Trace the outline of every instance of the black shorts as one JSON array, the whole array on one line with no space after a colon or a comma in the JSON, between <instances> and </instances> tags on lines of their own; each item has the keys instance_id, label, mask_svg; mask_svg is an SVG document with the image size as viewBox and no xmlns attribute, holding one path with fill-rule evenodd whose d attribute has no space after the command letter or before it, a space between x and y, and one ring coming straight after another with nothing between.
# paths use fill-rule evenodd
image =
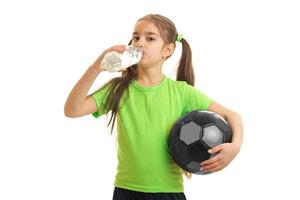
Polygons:
<instances>
[{"instance_id":1,"label":"black shorts","mask_svg":"<svg viewBox=\"0 0 300 200\"><path fill-rule=\"evenodd\" d=\"M130 190L122 188L115 187L113 195L113 200L186 200L186 198L183 192L179 193L147 193Z\"/></svg>"}]
</instances>

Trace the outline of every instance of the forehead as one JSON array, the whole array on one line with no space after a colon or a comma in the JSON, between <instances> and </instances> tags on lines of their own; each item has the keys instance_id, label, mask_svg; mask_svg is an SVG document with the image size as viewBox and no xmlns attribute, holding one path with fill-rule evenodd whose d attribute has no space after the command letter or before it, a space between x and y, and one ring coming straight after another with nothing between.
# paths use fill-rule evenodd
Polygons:
<instances>
[{"instance_id":1,"label":"forehead","mask_svg":"<svg viewBox=\"0 0 300 200\"><path fill-rule=\"evenodd\" d=\"M141 35L139 34L150 35L155 35L159 36L160 34L158 28L154 25L155 24L147 20L141 20L139 21L135 24L135 25L134 29L133 34L137 34Z\"/></svg>"}]
</instances>

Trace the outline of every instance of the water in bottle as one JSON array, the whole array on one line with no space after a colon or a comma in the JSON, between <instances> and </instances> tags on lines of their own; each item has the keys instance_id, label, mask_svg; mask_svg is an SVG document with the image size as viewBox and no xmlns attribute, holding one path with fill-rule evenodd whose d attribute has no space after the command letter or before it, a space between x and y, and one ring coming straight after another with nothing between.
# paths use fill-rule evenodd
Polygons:
<instances>
[{"instance_id":1,"label":"water in bottle","mask_svg":"<svg viewBox=\"0 0 300 200\"><path fill-rule=\"evenodd\" d=\"M140 48L136 47L129 45L131 46L127 46L125 51L123 53L115 52L117 51L112 51L104 55L104 57L101 64L105 70L106 69L109 72L115 72L119 71L123 68L126 68L133 65L138 63L142 57L143 50Z\"/></svg>"}]
</instances>

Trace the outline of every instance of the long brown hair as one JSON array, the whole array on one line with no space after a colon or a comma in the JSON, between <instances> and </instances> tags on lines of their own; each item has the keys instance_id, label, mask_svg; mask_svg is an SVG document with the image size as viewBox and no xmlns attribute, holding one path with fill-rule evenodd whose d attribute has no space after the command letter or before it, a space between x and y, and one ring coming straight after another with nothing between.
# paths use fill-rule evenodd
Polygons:
<instances>
[{"instance_id":1,"label":"long brown hair","mask_svg":"<svg viewBox=\"0 0 300 200\"><path fill-rule=\"evenodd\" d=\"M119 110L119 106L120 100L124 92L127 91L128 93L128 88L131 81L137 78L137 64L129 67L124 71L122 72L121 77L117 77L112 79L103 85L99 90L108 86L107 94L107 98L104 104L104 109L111 112L111 116L107 126L108 128L112 121L111 133L112 135L116 117ZM192 54L191 49L187 41L183 37L180 41L182 45L182 52L177 69L176 78L177 81L185 81L190 85L194 86L195 79L194 72L192 64ZM165 44L173 43L176 48L176 40L178 33L175 24L169 19L161 15L157 14L149 14L139 19L138 21L143 20L147 20L153 23L157 27L162 38ZM190 178L191 174L184 172L187 177ZM167 60L171 55L166 58ZM131 39L129 43L131 45Z\"/></svg>"}]
</instances>

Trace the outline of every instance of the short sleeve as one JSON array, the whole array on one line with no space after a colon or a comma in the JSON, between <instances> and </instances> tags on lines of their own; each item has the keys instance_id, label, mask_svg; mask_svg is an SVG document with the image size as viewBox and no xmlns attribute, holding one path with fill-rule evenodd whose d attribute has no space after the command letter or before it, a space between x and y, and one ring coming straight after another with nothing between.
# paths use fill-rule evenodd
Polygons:
<instances>
[{"instance_id":1,"label":"short sleeve","mask_svg":"<svg viewBox=\"0 0 300 200\"><path fill-rule=\"evenodd\" d=\"M194 110L207 110L212 101L212 99L194 87L190 85L185 82L183 82L183 92L184 96L183 98L184 102L183 103L184 107L183 114L185 114Z\"/></svg>"},{"instance_id":2,"label":"short sleeve","mask_svg":"<svg viewBox=\"0 0 300 200\"><path fill-rule=\"evenodd\" d=\"M104 114L108 112L107 111L104 107L105 101L108 94L108 87L103 87L105 88L101 88L93 93L91 95L95 102L97 107L97 111L91 114L96 118L98 118Z\"/></svg>"}]
</instances>

